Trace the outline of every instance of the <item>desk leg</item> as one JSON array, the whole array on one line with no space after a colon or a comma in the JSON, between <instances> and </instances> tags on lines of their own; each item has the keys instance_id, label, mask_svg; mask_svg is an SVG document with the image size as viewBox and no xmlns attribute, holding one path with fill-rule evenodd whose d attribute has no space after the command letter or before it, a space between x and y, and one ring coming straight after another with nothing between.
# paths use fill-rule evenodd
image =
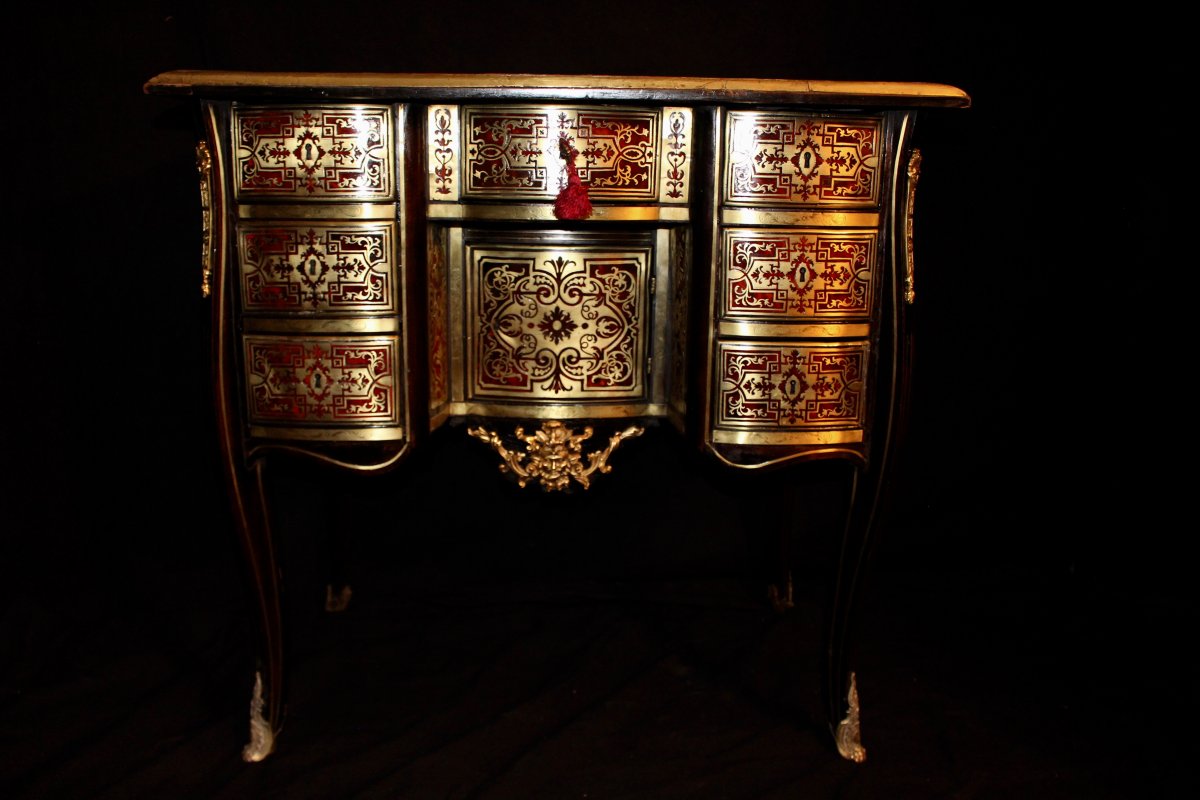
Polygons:
<instances>
[{"instance_id":1,"label":"desk leg","mask_svg":"<svg viewBox=\"0 0 1200 800\"><path fill-rule=\"evenodd\" d=\"M283 651L280 588L263 485L263 462L260 458L245 470L235 469L230 477L236 517L257 601L259 638L254 685L250 705L250 739L243 750L243 759L249 762L261 761L271 753L282 718Z\"/></svg>"},{"instance_id":2,"label":"desk leg","mask_svg":"<svg viewBox=\"0 0 1200 800\"><path fill-rule=\"evenodd\" d=\"M890 461L901 437L907 409L908 387L907 365L911 363L912 340L910 335L900 335L898 318L895 335L887 342L890 358L886 368L888 391L883 397L877 427L878 432L867 466L854 468L848 513L840 552L828 635L827 686L828 719L840 754L858 763L865 760L866 751L861 742L858 688L855 673L849 666L846 652L851 633L856 595L881 511Z\"/></svg>"},{"instance_id":3,"label":"desk leg","mask_svg":"<svg viewBox=\"0 0 1200 800\"><path fill-rule=\"evenodd\" d=\"M861 741L858 694L855 673L847 669L846 647L851 625L856 589L866 557L870 530L878 503L878 484L867 481L870 476L857 467L853 477L849 512L840 552L829 628L826 673L826 691L828 720L839 752L844 758L861 763L866 759L866 751Z\"/></svg>"}]
</instances>

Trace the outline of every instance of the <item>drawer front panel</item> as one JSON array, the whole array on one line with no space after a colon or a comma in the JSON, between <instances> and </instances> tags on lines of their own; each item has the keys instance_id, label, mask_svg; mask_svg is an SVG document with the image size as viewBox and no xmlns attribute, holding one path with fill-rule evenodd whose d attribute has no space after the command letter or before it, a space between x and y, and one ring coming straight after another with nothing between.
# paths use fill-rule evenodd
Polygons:
<instances>
[{"instance_id":1,"label":"drawer front panel","mask_svg":"<svg viewBox=\"0 0 1200 800\"><path fill-rule=\"evenodd\" d=\"M628 203L687 203L690 172L692 113L686 108L644 109L573 106L463 106L458 124L458 107L431 108L429 120L430 199L438 202L476 199L544 202L552 200L567 182L566 162L559 148L563 134L579 153L574 164L593 201ZM454 164L461 163L461 180L455 181Z\"/></svg>"},{"instance_id":2,"label":"drawer front panel","mask_svg":"<svg viewBox=\"0 0 1200 800\"><path fill-rule=\"evenodd\" d=\"M781 112L730 111L727 124L727 150L724 185L724 202L729 205L846 207L879 205L883 174L881 158L882 120L878 118L820 117Z\"/></svg>"},{"instance_id":3,"label":"drawer front panel","mask_svg":"<svg viewBox=\"0 0 1200 800\"><path fill-rule=\"evenodd\" d=\"M402 418L402 375L399 337L311 337L245 336L244 344L247 402L250 423L259 425L315 427L398 426Z\"/></svg>"},{"instance_id":4,"label":"drawer front panel","mask_svg":"<svg viewBox=\"0 0 1200 800\"><path fill-rule=\"evenodd\" d=\"M878 269L878 231L801 228L773 229L738 228L724 230L720 286L722 318L756 322L867 320L874 307L875 275Z\"/></svg>"},{"instance_id":5,"label":"drawer front panel","mask_svg":"<svg viewBox=\"0 0 1200 800\"><path fill-rule=\"evenodd\" d=\"M749 343L719 340L717 353L716 396L716 424L718 428L766 431L788 431L830 428L859 428L863 427L868 346L866 342L827 345L804 342Z\"/></svg>"},{"instance_id":6,"label":"drawer front panel","mask_svg":"<svg viewBox=\"0 0 1200 800\"><path fill-rule=\"evenodd\" d=\"M242 309L249 314L394 314L397 307L397 234L395 224L390 222L280 222L240 223L238 233Z\"/></svg>"},{"instance_id":7,"label":"drawer front panel","mask_svg":"<svg viewBox=\"0 0 1200 800\"><path fill-rule=\"evenodd\" d=\"M492 244L481 242L466 246L465 262L468 302L468 400L501 399L520 401L564 402L642 398L646 394L645 378L649 330L651 326L649 284L654 264L654 239L646 235L643 246L629 239L607 246L597 237L585 242Z\"/></svg>"},{"instance_id":8,"label":"drawer front panel","mask_svg":"<svg viewBox=\"0 0 1200 800\"><path fill-rule=\"evenodd\" d=\"M313 107L234 107L233 126L235 173L233 177L235 195L238 200L278 199L290 201L389 201L394 199L394 141L390 108L383 106L349 106Z\"/></svg>"}]
</instances>

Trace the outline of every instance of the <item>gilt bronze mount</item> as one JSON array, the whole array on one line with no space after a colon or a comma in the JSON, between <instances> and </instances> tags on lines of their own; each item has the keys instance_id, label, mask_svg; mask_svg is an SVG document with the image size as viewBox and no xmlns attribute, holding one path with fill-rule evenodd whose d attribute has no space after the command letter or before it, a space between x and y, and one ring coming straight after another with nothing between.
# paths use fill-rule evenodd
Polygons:
<instances>
[{"instance_id":1,"label":"gilt bronze mount","mask_svg":"<svg viewBox=\"0 0 1200 800\"><path fill-rule=\"evenodd\" d=\"M588 464L584 465L582 455L582 443L593 435L593 428L588 426L580 433L574 433L559 420L546 420L538 431L531 435L525 435L523 427L517 427L513 436L526 444L526 452L508 450L499 435L482 427L468 429L468 434L491 445L504 461L499 466L501 472L511 472L517 476L518 484L523 489L532 478L539 481L544 491L562 491L574 480L588 490L592 474L596 472L603 474L612 472L607 460L623 440L639 436L644 432L644 427L632 426L611 436L606 448L587 454Z\"/></svg>"}]
</instances>

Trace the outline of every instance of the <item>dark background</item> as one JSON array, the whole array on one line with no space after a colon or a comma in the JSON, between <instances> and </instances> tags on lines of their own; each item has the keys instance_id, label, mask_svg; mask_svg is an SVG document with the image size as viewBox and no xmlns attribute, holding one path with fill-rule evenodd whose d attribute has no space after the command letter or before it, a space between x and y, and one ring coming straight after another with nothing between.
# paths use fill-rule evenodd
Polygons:
<instances>
[{"instance_id":1,"label":"dark background","mask_svg":"<svg viewBox=\"0 0 1200 800\"><path fill-rule=\"evenodd\" d=\"M1187 497L1189 333L1182 305L1196 263L1181 213L1194 159L1181 116L1182 25L1154 6L1057 17L1045 6L617 2L599 4L151 3L90 11L28 8L8 32L28 55L10 69L8 294L4 506L3 559L10 582L2 608L3 784L30 796L465 796L788 796L1141 797L1182 785L1197 744L1185 725L1196 711L1195 667L1184 657L1196 627ZM198 297L198 223L190 105L140 92L152 74L175 69L528 72L934 81L958 85L974 97L971 110L924 113L916 133L925 157L917 207L918 353L910 444L895 475L895 502L874 557L862 657L879 675L863 703L870 762L856 770L830 755L808 696L788 684L817 685L816 651L785 644L818 631L828 536L800 533L800 572L814 580L791 621L777 622L762 609L758 571L772 530L794 516L821 532L843 476L819 467L790 502L787 476L758 489L683 451L665 428L622 455L610 488L568 500L523 496L496 477L491 459L450 430L390 479L366 481L371 497L331 476L286 468L274 477L283 518L299 532L285 554L297 660L285 749L253 773L235 761L244 723L250 608L217 465L209 392L207 303ZM606 714L627 701L636 709L609 734L552 722L514 686L525 676L550 708L571 706L548 689L565 670ZM335 628L318 613L327 533L351 529L357 616ZM698 698L664 710L653 704L671 680L635 703L605 682L641 674L643 661L684 676ZM449 704L427 683L456 670L417 654L451 651L467 671ZM480 717L542 720L528 740L470 727ZM704 727L745 730L752 741L731 767ZM589 664L617 651L629 662L591 673ZM337 653L364 669L343 683ZM594 631L601 656L576 638ZM672 741L693 760L664 756Z\"/></svg>"}]
</instances>

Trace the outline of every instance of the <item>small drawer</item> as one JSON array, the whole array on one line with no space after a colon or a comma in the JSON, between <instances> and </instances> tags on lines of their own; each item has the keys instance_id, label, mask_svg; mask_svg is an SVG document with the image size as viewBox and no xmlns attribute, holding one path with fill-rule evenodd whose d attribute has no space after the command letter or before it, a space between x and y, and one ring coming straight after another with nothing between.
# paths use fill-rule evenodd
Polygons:
<instances>
[{"instance_id":1,"label":"small drawer","mask_svg":"<svg viewBox=\"0 0 1200 800\"><path fill-rule=\"evenodd\" d=\"M505 105L497 106L431 106L428 119L429 199L434 203L478 200L549 204L567 181L566 161L560 151L560 138L565 135L578 153L574 165L593 202L627 204L661 203L682 205L688 203L692 142L692 111L687 108L647 108L579 106Z\"/></svg>"},{"instance_id":2,"label":"small drawer","mask_svg":"<svg viewBox=\"0 0 1200 800\"><path fill-rule=\"evenodd\" d=\"M826 435L822 441L861 441L865 417L866 386L869 346L866 341L831 344L795 341L760 343L719 340L717 346L714 385L715 394L714 441L737 444L802 443L810 434L834 431L841 431L833 437Z\"/></svg>"},{"instance_id":3,"label":"small drawer","mask_svg":"<svg viewBox=\"0 0 1200 800\"><path fill-rule=\"evenodd\" d=\"M880 206L882 175L883 120L877 117L829 117L770 111L729 111L726 128L727 154L723 184L723 201L726 205L835 208Z\"/></svg>"},{"instance_id":4,"label":"small drawer","mask_svg":"<svg viewBox=\"0 0 1200 800\"><path fill-rule=\"evenodd\" d=\"M382 440L403 438L403 391L400 337L318 337L247 335L243 339L248 414L252 435L331 440Z\"/></svg>"},{"instance_id":5,"label":"small drawer","mask_svg":"<svg viewBox=\"0 0 1200 800\"><path fill-rule=\"evenodd\" d=\"M253 107L235 106L232 117L235 171L233 177L235 197L240 201L264 200L332 202L343 201L394 201L395 149L391 108L383 106L348 105L342 106Z\"/></svg>"},{"instance_id":6,"label":"small drawer","mask_svg":"<svg viewBox=\"0 0 1200 800\"><path fill-rule=\"evenodd\" d=\"M875 288L880 256L878 231L825 228L733 228L724 230L719 288L722 332L745 335L863 335L875 307ZM847 323L860 323L852 332L843 328Z\"/></svg>"},{"instance_id":7,"label":"small drawer","mask_svg":"<svg viewBox=\"0 0 1200 800\"><path fill-rule=\"evenodd\" d=\"M293 317L352 315L392 315L397 310L398 238L395 222L329 222L280 220L268 222L239 222L237 235L240 270L240 294L243 311L248 315L275 315Z\"/></svg>"}]
</instances>

